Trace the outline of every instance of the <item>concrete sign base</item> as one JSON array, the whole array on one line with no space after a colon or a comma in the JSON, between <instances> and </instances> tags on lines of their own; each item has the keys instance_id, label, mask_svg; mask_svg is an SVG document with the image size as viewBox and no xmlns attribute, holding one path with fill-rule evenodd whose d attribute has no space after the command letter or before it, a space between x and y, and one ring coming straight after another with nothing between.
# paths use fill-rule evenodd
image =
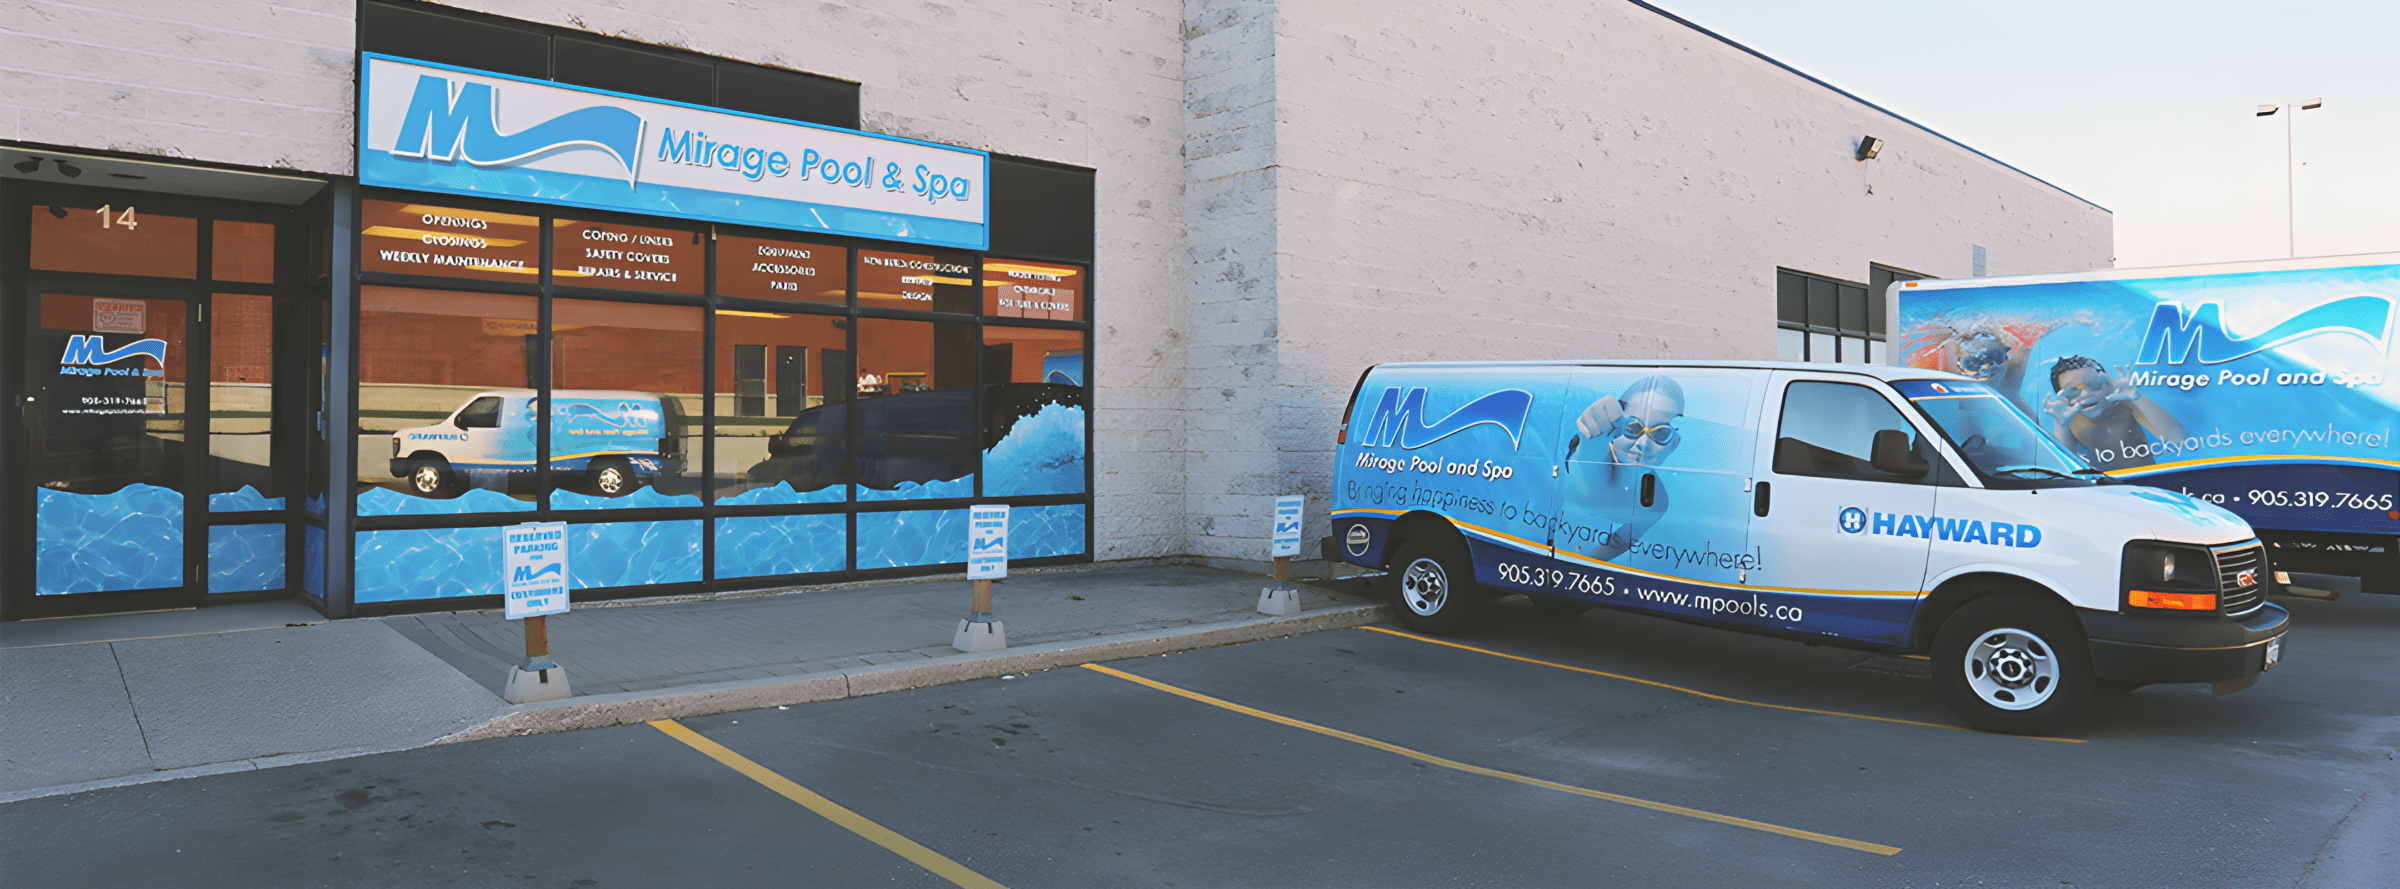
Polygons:
<instances>
[{"instance_id":1,"label":"concrete sign base","mask_svg":"<svg viewBox=\"0 0 2400 889\"><path fill-rule=\"evenodd\" d=\"M1275 616L1287 616L1300 614L1302 610L1297 597L1298 590L1293 587L1279 585L1262 588L1256 610L1263 614Z\"/></svg>"},{"instance_id":2,"label":"concrete sign base","mask_svg":"<svg viewBox=\"0 0 2400 889\"><path fill-rule=\"evenodd\" d=\"M502 697L509 703L516 704L562 699L573 696L564 668L550 662L538 669L511 666Z\"/></svg>"},{"instance_id":3,"label":"concrete sign base","mask_svg":"<svg viewBox=\"0 0 2400 889\"><path fill-rule=\"evenodd\" d=\"M1002 621L995 620L961 619L954 635L953 647L963 652L979 652L1000 650L1006 648L1005 629Z\"/></svg>"}]
</instances>

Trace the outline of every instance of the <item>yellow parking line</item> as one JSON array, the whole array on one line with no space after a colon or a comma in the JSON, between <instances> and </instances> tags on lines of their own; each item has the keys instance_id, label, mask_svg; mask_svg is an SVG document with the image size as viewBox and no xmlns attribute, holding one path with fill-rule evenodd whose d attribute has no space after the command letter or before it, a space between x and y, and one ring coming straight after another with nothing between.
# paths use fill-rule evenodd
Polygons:
<instances>
[{"instance_id":1,"label":"yellow parking line","mask_svg":"<svg viewBox=\"0 0 2400 889\"><path fill-rule=\"evenodd\" d=\"M1959 726L1744 700L1690 689L1655 681L1525 657L1377 627L1368 626L1360 628L1399 637L1517 661L1636 683L1719 701L1764 708L1974 733L1974 729ZM2016 736L2030 739L2067 743L2086 743L2083 739L2037 736Z\"/></svg>"},{"instance_id":2,"label":"yellow parking line","mask_svg":"<svg viewBox=\"0 0 2400 889\"><path fill-rule=\"evenodd\" d=\"M656 720L648 724L852 832L959 886L983 889L1005 889L1001 885L895 832L881 826L704 737L673 720Z\"/></svg>"},{"instance_id":3,"label":"yellow parking line","mask_svg":"<svg viewBox=\"0 0 2400 889\"><path fill-rule=\"evenodd\" d=\"M1889 856L1902 851L1897 847L1844 838L1601 791L1583 788L1451 760L1358 735L1259 710L1095 664L1083 664L1085 668L1207 704L1295 728L1381 750L1442 767L1529 785L1713 822L1767 832L1830 845Z\"/></svg>"}]
</instances>

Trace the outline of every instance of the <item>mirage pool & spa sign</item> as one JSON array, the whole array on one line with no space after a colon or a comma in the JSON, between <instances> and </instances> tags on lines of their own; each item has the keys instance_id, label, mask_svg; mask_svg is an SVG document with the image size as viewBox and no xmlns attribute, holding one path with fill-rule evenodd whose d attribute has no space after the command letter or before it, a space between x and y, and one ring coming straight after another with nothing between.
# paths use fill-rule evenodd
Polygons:
<instances>
[{"instance_id":1,"label":"mirage pool & spa sign","mask_svg":"<svg viewBox=\"0 0 2400 889\"><path fill-rule=\"evenodd\" d=\"M363 54L358 175L365 185L539 201L572 206L911 242L974 250L988 249L988 155L978 151L371 54Z\"/></svg>"}]
</instances>

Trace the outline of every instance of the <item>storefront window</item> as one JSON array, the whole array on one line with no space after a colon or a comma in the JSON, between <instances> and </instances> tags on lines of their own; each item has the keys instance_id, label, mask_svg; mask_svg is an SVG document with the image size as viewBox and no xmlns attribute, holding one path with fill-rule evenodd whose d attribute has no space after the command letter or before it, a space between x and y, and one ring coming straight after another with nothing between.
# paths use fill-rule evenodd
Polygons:
<instances>
[{"instance_id":1,"label":"storefront window","mask_svg":"<svg viewBox=\"0 0 2400 889\"><path fill-rule=\"evenodd\" d=\"M359 481L375 486L358 497L359 516L515 511L533 509L539 357L537 298L525 296L367 286L361 288L357 448Z\"/></svg>"},{"instance_id":2,"label":"storefront window","mask_svg":"<svg viewBox=\"0 0 2400 889\"><path fill-rule=\"evenodd\" d=\"M275 226L269 223L219 220L213 223L211 279L222 281L266 284L274 282Z\"/></svg>"},{"instance_id":3,"label":"storefront window","mask_svg":"<svg viewBox=\"0 0 2400 889\"><path fill-rule=\"evenodd\" d=\"M974 495L973 473L979 447L974 400L974 329L973 325L866 318L858 319L856 401L851 410L856 428L855 476L860 500L894 500L965 497Z\"/></svg>"},{"instance_id":4,"label":"storefront window","mask_svg":"<svg viewBox=\"0 0 2400 889\"><path fill-rule=\"evenodd\" d=\"M397 201L367 200L362 202L359 265L362 271L447 277L532 284L539 279L540 249L538 220L535 216Z\"/></svg>"},{"instance_id":5,"label":"storefront window","mask_svg":"<svg viewBox=\"0 0 2400 889\"><path fill-rule=\"evenodd\" d=\"M1086 463L1085 332L1078 330L987 327L984 336L985 403L983 407L984 492L988 497L1082 493L1085 489Z\"/></svg>"},{"instance_id":6,"label":"storefront window","mask_svg":"<svg viewBox=\"0 0 2400 889\"><path fill-rule=\"evenodd\" d=\"M907 254L861 249L857 276L860 307L923 311L974 313L977 306L976 270L974 257L964 254Z\"/></svg>"},{"instance_id":7,"label":"storefront window","mask_svg":"<svg viewBox=\"0 0 2400 889\"><path fill-rule=\"evenodd\" d=\"M722 235L717 240L717 292L723 296L751 299L846 304L848 300L848 252L847 248L800 242Z\"/></svg>"},{"instance_id":8,"label":"storefront window","mask_svg":"<svg viewBox=\"0 0 2400 889\"><path fill-rule=\"evenodd\" d=\"M857 377L849 348L846 321L837 317L723 309L716 313L715 425L716 495L723 504L837 503L848 499L845 490L849 402Z\"/></svg>"},{"instance_id":9,"label":"storefront window","mask_svg":"<svg viewBox=\"0 0 2400 889\"><path fill-rule=\"evenodd\" d=\"M552 280L560 286L700 294L705 278L706 252L698 231L648 227L607 222L558 219L554 221Z\"/></svg>"},{"instance_id":10,"label":"storefront window","mask_svg":"<svg viewBox=\"0 0 2400 889\"><path fill-rule=\"evenodd\" d=\"M990 259L983 262L984 313L991 316L1079 321L1082 317L1084 275L1081 268L1016 260Z\"/></svg>"},{"instance_id":11,"label":"storefront window","mask_svg":"<svg viewBox=\"0 0 2400 889\"><path fill-rule=\"evenodd\" d=\"M209 378L209 511L230 512L283 509L285 503L271 463L274 420L273 338L274 298L265 295L217 294L211 299Z\"/></svg>"},{"instance_id":12,"label":"storefront window","mask_svg":"<svg viewBox=\"0 0 2400 889\"><path fill-rule=\"evenodd\" d=\"M687 307L560 299L554 300L551 357L554 368L550 437L551 506L556 510L699 505L700 475L696 422L702 415L702 309Z\"/></svg>"},{"instance_id":13,"label":"storefront window","mask_svg":"<svg viewBox=\"0 0 2400 889\"><path fill-rule=\"evenodd\" d=\"M197 275L197 221L192 218L145 211L137 203L101 204L96 200L68 201L52 204L36 204L29 208L32 269L190 279Z\"/></svg>"}]
</instances>

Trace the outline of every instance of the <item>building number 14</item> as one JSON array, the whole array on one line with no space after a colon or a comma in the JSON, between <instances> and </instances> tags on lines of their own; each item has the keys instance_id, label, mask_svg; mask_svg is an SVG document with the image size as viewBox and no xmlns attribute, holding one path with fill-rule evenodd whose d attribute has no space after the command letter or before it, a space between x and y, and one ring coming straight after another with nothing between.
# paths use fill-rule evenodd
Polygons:
<instances>
[{"instance_id":1,"label":"building number 14","mask_svg":"<svg viewBox=\"0 0 2400 889\"><path fill-rule=\"evenodd\" d=\"M131 230L139 229L134 206L128 206L122 213L115 217L113 225ZM112 226L111 215L112 206L105 205L96 211L99 215L104 229Z\"/></svg>"}]
</instances>

